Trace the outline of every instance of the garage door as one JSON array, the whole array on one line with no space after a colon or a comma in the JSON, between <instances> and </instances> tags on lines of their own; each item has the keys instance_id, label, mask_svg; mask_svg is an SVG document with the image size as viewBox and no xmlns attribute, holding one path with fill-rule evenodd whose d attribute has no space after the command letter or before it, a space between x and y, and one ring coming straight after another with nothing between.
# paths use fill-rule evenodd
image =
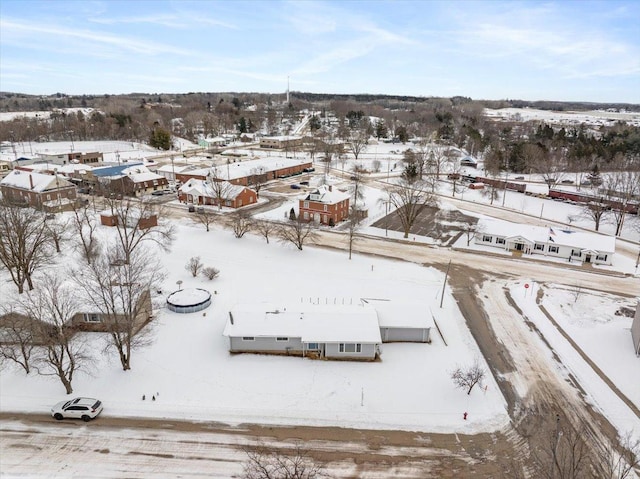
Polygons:
<instances>
[{"instance_id":1,"label":"garage door","mask_svg":"<svg viewBox=\"0 0 640 479\"><path fill-rule=\"evenodd\" d=\"M429 328L406 328L390 327L388 328L381 328L381 334L383 342L427 342L429 339Z\"/></svg>"}]
</instances>

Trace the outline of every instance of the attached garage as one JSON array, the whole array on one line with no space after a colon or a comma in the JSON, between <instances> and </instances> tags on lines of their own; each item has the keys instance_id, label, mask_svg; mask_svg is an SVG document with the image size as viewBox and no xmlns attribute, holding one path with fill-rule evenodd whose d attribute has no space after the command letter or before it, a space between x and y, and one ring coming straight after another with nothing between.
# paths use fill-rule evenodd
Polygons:
<instances>
[{"instance_id":1,"label":"attached garage","mask_svg":"<svg viewBox=\"0 0 640 479\"><path fill-rule=\"evenodd\" d=\"M412 342L431 343L431 331L434 326L430 311L422 305L416 305L408 303L399 303L392 301L375 300L367 299L364 302L372 305L377 312L381 338L383 343L396 342Z\"/></svg>"}]
</instances>

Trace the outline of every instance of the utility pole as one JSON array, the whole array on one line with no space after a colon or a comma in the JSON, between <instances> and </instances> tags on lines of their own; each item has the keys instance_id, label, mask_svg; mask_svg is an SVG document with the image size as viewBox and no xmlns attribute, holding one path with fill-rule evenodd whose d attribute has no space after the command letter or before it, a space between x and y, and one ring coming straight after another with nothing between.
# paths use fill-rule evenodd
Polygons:
<instances>
[{"instance_id":1,"label":"utility pole","mask_svg":"<svg viewBox=\"0 0 640 479\"><path fill-rule=\"evenodd\" d=\"M447 280L451 263L451 259L448 264L444 280L443 287L440 304L440 308L442 308L443 304L444 295L446 287Z\"/></svg>"}]
</instances>

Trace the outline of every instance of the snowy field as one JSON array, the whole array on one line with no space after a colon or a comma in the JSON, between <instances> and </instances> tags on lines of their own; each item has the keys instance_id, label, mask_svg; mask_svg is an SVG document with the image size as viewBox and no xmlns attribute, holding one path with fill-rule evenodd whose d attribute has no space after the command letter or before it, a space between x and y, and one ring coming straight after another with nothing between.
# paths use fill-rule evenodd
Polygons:
<instances>
[{"instance_id":1,"label":"snowy field","mask_svg":"<svg viewBox=\"0 0 640 479\"><path fill-rule=\"evenodd\" d=\"M163 288L164 296L176 289L176 281L183 281L182 287L206 287L215 296L212 306L204 313L179 315L162 308L154 325L154 344L133 354L131 372L121 372L117 358L100 354L102 343L99 334L89 335L95 354L91 370L74 377L74 394L99 397L105 403L105 416L167 417L235 423L252 422L280 424L335 425L347 427L469 432L495 430L508 422L504 400L490 375L484 389L477 388L469 395L454 387L449 374L456 366L469 364L481 356L452 298L446 295L443 309L439 309L439 292L443 278L439 272L415 264L357 256L349 262L347 254L306 247L302 252L277 242L268 243L251 235L237 240L230 231L205 232L204 228L180 223L177 239L171 253L162 257L170 276ZM381 362L327 361L259 355L230 355L222 332L230 307L239 302L284 301L357 302L361 297L389 299L414 305L416 315L436 315L448 347L434 330L432 344L383 344ZM35 376L27 377L17 369L4 369L0 378L0 403L3 411L30 411L47 413L50 405L64 398L63 386L54 379ZM221 269L221 276L212 282L190 276L183 266L194 253L200 255L203 262ZM0 293L7 296L13 288L5 282ZM467 421L461 420L464 411L470 413ZM157 401L147 400L158 392Z\"/></svg>"}]
</instances>

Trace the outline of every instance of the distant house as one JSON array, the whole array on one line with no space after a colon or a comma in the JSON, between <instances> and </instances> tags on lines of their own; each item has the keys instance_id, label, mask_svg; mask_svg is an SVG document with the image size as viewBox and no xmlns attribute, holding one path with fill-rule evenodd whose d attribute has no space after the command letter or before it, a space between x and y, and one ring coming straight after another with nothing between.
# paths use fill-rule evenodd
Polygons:
<instances>
[{"instance_id":1,"label":"distant house","mask_svg":"<svg viewBox=\"0 0 640 479\"><path fill-rule=\"evenodd\" d=\"M77 196L76 186L61 175L52 175L26 171L15 168L0 181L0 191L5 199L16 203L20 203L48 211L54 211L68 209L75 203Z\"/></svg>"},{"instance_id":2,"label":"distant house","mask_svg":"<svg viewBox=\"0 0 640 479\"><path fill-rule=\"evenodd\" d=\"M635 314L631 329L632 337L634 348L636 355L640 357L640 299L639 297L637 302Z\"/></svg>"},{"instance_id":3,"label":"distant house","mask_svg":"<svg viewBox=\"0 0 640 479\"><path fill-rule=\"evenodd\" d=\"M78 331L89 332L107 332L113 329L114 321L113 317L97 311L88 301L84 303L83 311L78 312L71 318L71 326ZM133 329L136 333L141 329L152 319L153 309L150 292L149 290L144 290L138 298L133 310L137 312L133 320Z\"/></svg>"},{"instance_id":4,"label":"distant house","mask_svg":"<svg viewBox=\"0 0 640 479\"><path fill-rule=\"evenodd\" d=\"M39 321L15 312L11 312L0 316L0 344L14 344L18 342L18 337L25 339L30 343L36 345L46 344L49 337L55 333L55 326L49 323ZM81 310L75 313L65 325L63 326L74 333L78 332L107 332L113 329L113 317L99 312L86 297L82 302ZM149 289L141 292L135 304L134 309L137 313L133 322L133 328L136 333L141 329L152 319L153 307Z\"/></svg>"},{"instance_id":5,"label":"distant house","mask_svg":"<svg viewBox=\"0 0 640 479\"><path fill-rule=\"evenodd\" d=\"M471 167L476 168L477 166L477 160L474 158L470 156L464 156L460 161L460 166L465 167Z\"/></svg>"},{"instance_id":6,"label":"distant house","mask_svg":"<svg viewBox=\"0 0 640 479\"><path fill-rule=\"evenodd\" d=\"M361 360L375 360L379 355L382 341L376 311L370 306L365 304L353 305L324 305L300 304L287 307L277 307L270 304L261 303L250 305L236 305L230 312L223 334L229 341L229 351L235 353L247 352L305 356L316 358Z\"/></svg>"},{"instance_id":7,"label":"distant house","mask_svg":"<svg viewBox=\"0 0 640 479\"><path fill-rule=\"evenodd\" d=\"M615 237L604 235L571 230L560 227L543 227L513 223L494 219L479 219L476 229L475 243L499 248L509 251L516 251L528 254L542 255L552 258L558 258L579 264L586 263L611 265L613 256L615 252Z\"/></svg>"},{"instance_id":8,"label":"distant house","mask_svg":"<svg viewBox=\"0 0 640 479\"><path fill-rule=\"evenodd\" d=\"M12 162L8 160L4 160L0 159L0 179L4 178L13 168L13 166Z\"/></svg>"},{"instance_id":9,"label":"distant house","mask_svg":"<svg viewBox=\"0 0 640 479\"><path fill-rule=\"evenodd\" d=\"M334 225L341 221L346 220L349 214L349 194L338 191L334 191L331 185L323 185L314 190L305 197L299 200L299 216L302 221L313 221L327 225Z\"/></svg>"},{"instance_id":10,"label":"distant house","mask_svg":"<svg viewBox=\"0 0 640 479\"><path fill-rule=\"evenodd\" d=\"M260 138L260 148L271 149L282 149L293 148L302 146L303 142L303 137L299 136L268 136Z\"/></svg>"},{"instance_id":11,"label":"distant house","mask_svg":"<svg viewBox=\"0 0 640 479\"><path fill-rule=\"evenodd\" d=\"M127 169L123 170L123 181L118 183L117 178L113 183L114 187L112 191L120 192L126 195L135 196L139 196L150 193L154 191L165 189L168 185L168 181L165 177L149 171L147 167L141 166L135 166ZM118 190L121 185L124 191Z\"/></svg>"},{"instance_id":12,"label":"distant house","mask_svg":"<svg viewBox=\"0 0 640 479\"><path fill-rule=\"evenodd\" d=\"M244 186L232 184L226 181L222 181L214 183L206 180L194 179L190 179L179 188L178 195L180 201L186 203L200 205L208 205L223 206L233 208L237 208L248 205L253 204L257 202L257 193L253 190Z\"/></svg>"}]
</instances>

